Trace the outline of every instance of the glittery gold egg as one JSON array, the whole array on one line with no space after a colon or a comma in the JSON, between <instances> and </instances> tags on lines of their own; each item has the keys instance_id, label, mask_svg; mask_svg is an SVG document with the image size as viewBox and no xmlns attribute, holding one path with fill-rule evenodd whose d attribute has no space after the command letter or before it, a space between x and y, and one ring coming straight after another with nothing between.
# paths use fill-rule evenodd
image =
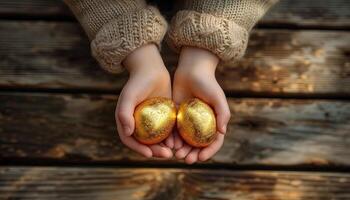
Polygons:
<instances>
[{"instance_id":1,"label":"glittery gold egg","mask_svg":"<svg viewBox=\"0 0 350 200\"><path fill-rule=\"evenodd\" d=\"M166 98L160 97L156 97L144 101L136 107L134 114L135 122L135 128L134 137L141 143L150 145L151 144L155 144L160 142L167 138L171 132L176 122L176 109L175 105L172 100Z\"/></svg>"},{"instance_id":2,"label":"glittery gold egg","mask_svg":"<svg viewBox=\"0 0 350 200\"><path fill-rule=\"evenodd\" d=\"M181 104L177 114L177 127L180 135L186 142L192 146L197 147L205 147L212 143L215 139L217 135L216 124L216 120L214 112L211 107L204 102L196 98L194 98L186 101Z\"/></svg>"}]
</instances>

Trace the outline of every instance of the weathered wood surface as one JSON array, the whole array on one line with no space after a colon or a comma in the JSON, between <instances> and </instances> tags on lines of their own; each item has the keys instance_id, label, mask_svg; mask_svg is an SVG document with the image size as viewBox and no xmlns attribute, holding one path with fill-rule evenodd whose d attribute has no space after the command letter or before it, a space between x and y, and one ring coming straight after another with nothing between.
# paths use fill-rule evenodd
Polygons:
<instances>
[{"instance_id":1,"label":"weathered wood surface","mask_svg":"<svg viewBox=\"0 0 350 200\"><path fill-rule=\"evenodd\" d=\"M290 94L329 94L350 96L350 33L342 31L301 31L279 30L256 30L252 36L246 57L234 66L219 67L217 75L219 82L226 91L231 92L254 93ZM39 22L24 22L2 21L0 25L0 87L10 88L36 88L93 89L115 91L119 91L127 79L127 75L111 75L99 68L90 55L88 41L77 25L73 23ZM164 48L163 56L170 69L176 65L177 57L168 48Z\"/></svg>"},{"instance_id":2,"label":"weathered wood surface","mask_svg":"<svg viewBox=\"0 0 350 200\"><path fill-rule=\"evenodd\" d=\"M346 0L282 0L261 20L261 24L278 25L288 25L305 27L306 26L316 27L343 28L350 28L350 2ZM0 16L11 16L38 17L65 18L72 18L72 15L68 9L64 4L62 0L2 0L0 3ZM166 15L172 16L167 9ZM169 5L169 2L165 3ZM168 5L164 7L168 7Z\"/></svg>"},{"instance_id":3,"label":"weathered wood surface","mask_svg":"<svg viewBox=\"0 0 350 200\"><path fill-rule=\"evenodd\" d=\"M233 171L218 170L154 169L114 169L92 168L63 168L47 167L43 168L35 167L0 167L0 199L86 199L93 200L97 199L112 200L118 199L129 200L187 200L196 199L245 200L327 200L345 200L350 198L350 175L346 174L332 173L291 172Z\"/></svg>"},{"instance_id":4,"label":"weathered wood surface","mask_svg":"<svg viewBox=\"0 0 350 200\"><path fill-rule=\"evenodd\" d=\"M312 164L322 166L350 166L350 160L350 105L350 101L313 100L259 99L247 99L229 99L229 103L232 113L232 118L229 124L229 130L225 140L224 146L214 158L205 164L272 165L294 166ZM114 109L116 102L116 96L44 94L9 94L0 94L0 157L3 162L18 160L32 160L68 162L152 163L165 164L170 162L149 160L137 155L122 145L116 133L114 121ZM170 163L178 162L174 160Z\"/></svg>"},{"instance_id":5,"label":"weathered wood surface","mask_svg":"<svg viewBox=\"0 0 350 200\"><path fill-rule=\"evenodd\" d=\"M125 82L126 78L126 74L118 76L109 74L101 69L95 61L91 58L89 44L88 40L77 24L73 23L58 23L54 22L50 23L40 22L6 22L2 21L0 25L0 86L7 87L66 88L99 88L119 90Z\"/></svg>"},{"instance_id":6,"label":"weathered wood surface","mask_svg":"<svg viewBox=\"0 0 350 200\"><path fill-rule=\"evenodd\" d=\"M273 24L276 26L281 25L285 25L301 27L314 27L343 28L350 29L350 1L346 0L280 0L280 3L276 4L267 14L263 19L261 23L268 24Z\"/></svg>"},{"instance_id":7,"label":"weathered wood surface","mask_svg":"<svg viewBox=\"0 0 350 200\"><path fill-rule=\"evenodd\" d=\"M72 14L63 2L63 0L8 0L0 0L0 15L5 16L11 16L40 17L44 18L45 17L53 17L57 18L62 17L68 17L72 18Z\"/></svg>"}]
</instances>

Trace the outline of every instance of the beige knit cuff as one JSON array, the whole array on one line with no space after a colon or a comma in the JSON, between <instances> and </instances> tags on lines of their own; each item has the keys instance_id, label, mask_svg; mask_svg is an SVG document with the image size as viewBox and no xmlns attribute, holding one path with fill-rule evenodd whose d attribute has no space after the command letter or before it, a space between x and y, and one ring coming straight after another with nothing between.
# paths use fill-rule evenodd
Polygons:
<instances>
[{"instance_id":1,"label":"beige knit cuff","mask_svg":"<svg viewBox=\"0 0 350 200\"><path fill-rule=\"evenodd\" d=\"M155 7L149 6L136 12L123 15L111 21L103 26L99 31L94 39L91 43L91 48L92 54L103 68L112 73L118 73L123 69L121 66L124 59L134 50L146 44L155 43L160 49L160 44L167 30L167 25L166 21Z\"/></svg>"},{"instance_id":2,"label":"beige knit cuff","mask_svg":"<svg viewBox=\"0 0 350 200\"><path fill-rule=\"evenodd\" d=\"M193 46L209 50L215 54L224 62L232 62L242 57L247 46L249 34L248 31L231 20L226 19L222 17L217 17L210 14L187 10L184 10L177 13L172 20L169 32L167 36L167 41L170 47L172 47L175 51L179 52L182 46Z\"/></svg>"}]
</instances>

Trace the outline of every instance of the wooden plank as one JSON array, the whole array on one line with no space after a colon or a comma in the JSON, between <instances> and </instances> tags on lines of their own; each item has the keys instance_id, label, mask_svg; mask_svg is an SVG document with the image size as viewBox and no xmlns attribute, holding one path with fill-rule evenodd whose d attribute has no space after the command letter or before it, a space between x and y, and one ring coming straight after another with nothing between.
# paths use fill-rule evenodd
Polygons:
<instances>
[{"instance_id":1,"label":"wooden plank","mask_svg":"<svg viewBox=\"0 0 350 200\"><path fill-rule=\"evenodd\" d=\"M109 74L100 68L90 55L89 43L83 32L80 29L76 23L49 23L41 22L37 23L27 22L2 22L0 26L0 71L1 87L24 87L47 88L93 88L119 90L126 80L126 73L118 76Z\"/></svg>"},{"instance_id":2,"label":"wooden plank","mask_svg":"<svg viewBox=\"0 0 350 200\"><path fill-rule=\"evenodd\" d=\"M262 24L275 25L281 25L279 24L306 27L350 28L350 2L347 0L307 0L309 1L301 0L281 0L261 21ZM42 0L4 0L0 2L0 16L8 16L41 17L49 17L59 19L63 17L66 18L72 18L72 15L68 9L61 0L52 0L48 1ZM166 5L164 6L160 6L165 8L165 14L171 16L169 12L171 6ZM169 2L165 3L169 5Z\"/></svg>"},{"instance_id":3,"label":"wooden plank","mask_svg":"<svg viewBox=\"0 0 350 200\"><path fill-rule=\"evenodd\" d=\"M308 31L265 30L267 31L256 31L251 37L250 43L245 57L242 61L233 66L226 66L226 68L218 68L217 77L222 87L227 91L281 94L341 94L349 96L350 90L350 73L350 32Z\"/></svg>"},{"instance_id":4,"label":"wooden plank","mask_svg":"<svg viewBox=\"0 0 350 200\"><path fill-rule=\"evenodd\" d=\"M276 4L267 14L263 19L261 23L269 25L273 24L276 26L280 25L284 25L302 27L314 27L318 28L322 27L327 28L341 28L350 29L350 1L346 0L284 0L280 0L280 3Z\"/></svg>"},{"instance_id":5,"label":"wooden plank","mask_svg":"<svg viewBox=\"0 0 350 200\"><path fill-rule=\"evenodd\" d=\"M36 167L0 167L0 199L101 199L110 200L114 199L133 200L147 199L152 200L180 200L201 199L244 200L248 199L255 200L267 199L272 200L302 200L306 199L315 200L344 200L350 198L350 193L348 189L350 185L350 174L330 173L295 172L255 171L198 170L174 169L132 169L78 168Z\"/></svg>"},{"instance_id":6,"label":"wooden plank","mask_svg":"<svg viewBox=\"0 0 350 200\"><path fill-rule=\"evenodd\" d=\"M316 100L257 99L236 99L230 98L229 103L232 115L224 145L217 155L207 164L242 165L263 165L296 166L300 165L335 166L350 166L350 153L349 149L350 141L350 101ZM68 162L91 162L135 163L168 164L168 161L146 159L124 147L120 142L115 130L114 111L117 100L115 96L79 95L47 94L4 94L0 94L0 156L2 162L28 160ZM178 161L172 160L170 164Z\"/></svg>"},{"instance_id":7,"label":"wooden plank","mask_svg":"<svg viewBox=\"0 0 350 200\"><path fill-rule=\"evenodd\" d=\"M280 30L257 30L252 35L249 48L245 59L233 66L228 66L224 69L219 67L217 77L223 88L228 92L257 93L269 93L277 95L286 94L321 94L350 96L350 33L342 31L302 31ZM87 39L76 24L72 23L40 22L24 22L2 21L0 25L0 87L7 88L48 88L71 89L91 89L117 91L121 89L127 78L127 74L112 75L100 69L90 56L89 45ZM163 56L171 71L177 63L177 56L165 47L163 51Z\"/></svg>"},{"instance_id":8,"label":"wooden plank","mask_svg":"<svg viewBox=\"0 0 350 200\"><path fill-rule=\"evenodd\" d=\"M64 17L68 17L73 18L73 16L62 0L49 0L51 1L43 0L2 0L0 3L0 16L14 16L37 17L53 17L57 18Z\"/></svg>"}]
</instances>

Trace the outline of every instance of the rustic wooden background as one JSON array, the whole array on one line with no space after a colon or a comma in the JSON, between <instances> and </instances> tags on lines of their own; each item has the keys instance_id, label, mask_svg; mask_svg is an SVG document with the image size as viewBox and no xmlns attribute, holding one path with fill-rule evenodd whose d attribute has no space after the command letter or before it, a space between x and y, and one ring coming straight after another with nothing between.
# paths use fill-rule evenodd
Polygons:
<instances>
[{"instance_id":1,"label":"rustic wooden background","mask_svg":"<svg viewBox=\"0 0 350 200\"><path fill-rule=\"evenodd\" d=\"M123 146L116 135L114 120L114 109L118 94L127 78L126 74L115 76L102 71L90 56L88 40L64 4L59 0L0 0L0 165L0 199L150 199L155 200L170 199L228 199L243 200L350 199L350 98L350 0L283 0L261 21L253 32L245 59L224 71L219 67L217 76L228 97L232 115L224 146L216 156L208 162L189 166L180 161L149 160L139 156ZM177 56L166 48L162 52L170 71L176 66ZM166 11L168 17L172 12Z\"/></svg>"}]
</instances>

